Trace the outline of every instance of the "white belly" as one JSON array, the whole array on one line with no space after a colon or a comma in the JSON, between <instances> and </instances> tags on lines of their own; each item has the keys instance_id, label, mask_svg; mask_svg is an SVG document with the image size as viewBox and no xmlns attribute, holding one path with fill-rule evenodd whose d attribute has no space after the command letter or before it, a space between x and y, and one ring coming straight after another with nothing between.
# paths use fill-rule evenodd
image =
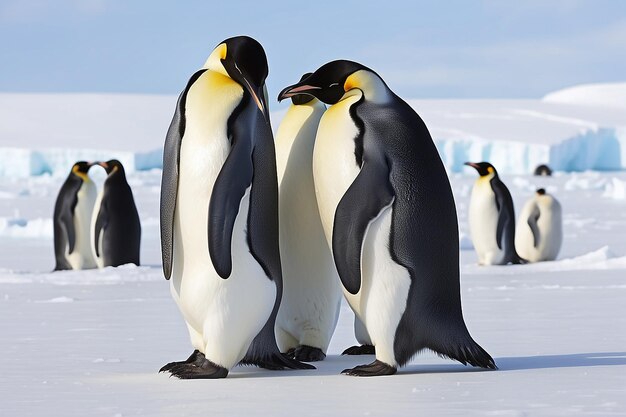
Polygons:
<instances>
[{"instance_id":1,"label":"white belly","mask_svg":"<svg viewBox=\"0 0 626 417\"><path fill-rule=\"evenodd\" d=\"M390 205L370 224L365 235L361 263L362 273L360 290L355 296L344 290L344 294L354 312L366 327L372 342L376 347L376 358L392 366L397 364L393 350L395 332L406 305L410 283L408 270L392 261L389 251L389 240L392 210ZM349 106L360 99L360 93L350 97L331 107L324 115L319 127L314 151L313 168L317 198L323 226L329 246L331 246L335 211L339 202L360 171L356 164L354 151L355 147L354 139L358 132L348 113Z\"/></svg>"},{"instance_id":2,"label":"white belly","mask_svg":"<svg viewBox=\"0 0 626 417\"><path fill-rule=\"evenodd\" d=\"M187 322L194 347L204 353L210 361L229 369L243 358L252 340L258 333L269 317L276 298L276 287L250 253L246 237L246 225L249 202L249 188L242 199L233 230L232 249L233 268L230 278L222 279L214 269L208 251L208 207L214 183L230 150L226 124L228 117L241 98L241 86L228 84L221 75L206 71L189 91L187 100L186 127L181 146L177 203L174 222L174 241L173 274L171 285L172 294ZM218 96L220 101L209 99Z\"/></svg>"},{"instance_id":3,"label":"white belly","mask_svg":"<svg viewBox=\"0 0 626 417\"><path fill-rule=\"evenodd\" d=\"M499 248L497 243L496 236L498 217L498 212L495 198L495 194L491 188L488 180L484 179L478 179L474 185L471 196L468 216L469 220L470 233L473 245L478 256L479 264L484 265L497 265L503 262L505 255L504 251Z\"/></svg>"},{"instance_id":4,"label":"white belly","mask_svg":"<svg viewBox=\"0 0 626 417\"><path fill-rule=\"evenodd\" d=\"M280 245L284 290L276 324L278 345L282 352L301 344L316 347L326 352L337 321L341 296L341 291L332 256L324 235L315 194L312 167L313 148L318 124L324 110L323 104L318 103L310 105L291 106L279 128L276 139L278 168L280 185L279 203L280 225Z\"/></svg>"},{"instance_id":5,"label":"white belly","mask_svg":"<svg viewBox=\"0 0 626 417\"><path fill-rule=\"evenodd\" d=\"M68 261L74 270L96 268L96 263L92 253L91 244L92 238L91 219L97 194L96 185L90 180L85 180L82 184L77 195L77 202L74 213L75 245L73 253L67 255Z\"/></svg>"},{"instance_id":6,"label":"white belly","mask_svg":"<svg viewBox=\"0 0 626 417\"><path fill-rule=\"evenodd\" d=\"M338 203L361 170L356 164L354 152L355 148L354 138L358 135L358 131L349 114L349 107L360 99L361 93L355 93L329 108L324 114L320 122L316 138L313 156L313 171L316 195L323 228L330 248L332 245L332 236L334 216Z\"/></svg>"}]
</instances>

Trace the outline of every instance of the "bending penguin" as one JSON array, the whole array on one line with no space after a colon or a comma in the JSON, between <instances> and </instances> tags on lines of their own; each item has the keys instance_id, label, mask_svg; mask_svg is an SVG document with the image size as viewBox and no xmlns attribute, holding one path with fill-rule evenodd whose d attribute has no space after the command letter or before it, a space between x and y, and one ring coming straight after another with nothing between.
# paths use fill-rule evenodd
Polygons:
<instances>
[{"instance_id":1,"label":"bending penguin","mask_svg":"<svg viewBox=\"0 0 626 417\"><path fill-rule=\"evenodd\" d=\"M476 163L468 162L464 164L477 170L479 177L475 183L472 190L468 215L471 239L478 256L479 265L505 265L509 263L519 264L525 262L516 252L514 243L515 235L515 220L513 200L507 187L500 179L496 170L490 163L484 162Z\"/></svg>"},{"instance_id":2,"label":"bending penguin","mask_svg":"<svg viewBox=\"0 0 626 417\"><path fill-rule=\"evenodd\" d=\"M60 189L55 205L53 217L54 221L54 243L56 264L54 270L88 269L96 268L96 262L93 256L91 248L92 235L90 226L93 209L97 195L96 186L89 176L88 172L93 163L81 161L74 164L69 175Z\"/></svg>"},{"instance_id":3,"label":"bending penguin","mask_svg":"<svg viewBox=\"0 0 626 417\"><path fill-rule=\"evenodd\" d=\"M106 170L107 176L100 194L96 203L92 220L93 236L93 251L98 267L117 266L130 263L140 265L141 224L131 189L127 182L124 168L118 160L97 163Z\"/></svg>"},{"instance_id":4,"label":"bending penguin","mask_svg":"<svg viewBox=\"0 0 626 417\"><path fill-rule=\"evenodd\" d=\"M313 170L321 218L347 301L366 329L375 348L376 360L372 363L344 370L345 374L357 376L392 375L419 351L426 348L466 364L488 368L496 368L492 357L472 339L463 320L460 297L458 228L454 200L444 168L426 126L410 106L392 92L375 72L356 62L340 60L325 64L304 80L286 88L279 94L279 100L298 94L309 94L330 105L320 121L313 155Z\"/></svg>"},{"instance_id":5,"label":"bending penguin","mask_svg":"<svg viewBox=\"0 0 626 417\"><path fill-rule=\"evenodd\" d=\"M171 281L171 293L186 322L194 352L186 361L169 363L160 369L180 378L223 378L239 362L275 369L314 367L283 356L276 345L274 325L282 294L282 283L278 228L278 193L275 152L264 88L268 70L265 52L258 42L246 35L225 40L213 50L202 69L193 74L179 98L165 143L161 195L161 238L164 276Z\"/></svg>"},{"instance_id":6,"label":"bending penguin","mask_svg":"<svg viewBox=\"0 0 626 417\"><path fill-rule=\"evenodd\" d=\"M563 235L562 228L562 210L559 201L551 195L546 193L544 189L538 189L534 196L526 202L522 210L516 227L515 240L515 246L517 251L522 257L530 262L550 261L555 260L561 247Z\"/></svg>"},{"instance_id":7,"label":"bending penguin","mask_svg":"<svg viewBox=\"0 0 626 417\"><path fill-rule=\"evenodd\" d=\"M315 194L312 165L313 151L318 124L325 110L325 105L311 95L291 96L292 103L278 129L276 139L276 152L279 186L280 247L284 286L282 299L276 322L276 335L279 349L299 361L318 361L324 359L338 319L341 296L339 281L322 226Z\"/></svg>"}]
</instances>

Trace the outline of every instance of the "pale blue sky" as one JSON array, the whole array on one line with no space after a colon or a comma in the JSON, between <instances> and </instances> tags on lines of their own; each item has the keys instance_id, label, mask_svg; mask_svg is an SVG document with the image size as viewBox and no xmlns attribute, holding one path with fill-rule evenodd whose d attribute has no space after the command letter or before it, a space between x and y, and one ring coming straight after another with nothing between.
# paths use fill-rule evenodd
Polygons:
<instances>
[{"instance_id":1,"label":"pale blue sky","mask_svg":"<svg viewBox=\"0 0 626 417\"><path fill-rule=\"evenodd\" d=\"M303 72L310 71L330 60L340 58L356 60L376 70L398 94L406 98L534 98L556 89L579 83L626 81L626 1L570 1L544 0L490 1L378 1L376 6L370 1L242 1L56 0L0 0L0 92L112 92L176 94L182 89L189 75L201 66L214 46L225 38L239 34L249 34L264 44L270 64L269 91L274 98L280 88L299 79Z\"/></svg>"}]
</instances>

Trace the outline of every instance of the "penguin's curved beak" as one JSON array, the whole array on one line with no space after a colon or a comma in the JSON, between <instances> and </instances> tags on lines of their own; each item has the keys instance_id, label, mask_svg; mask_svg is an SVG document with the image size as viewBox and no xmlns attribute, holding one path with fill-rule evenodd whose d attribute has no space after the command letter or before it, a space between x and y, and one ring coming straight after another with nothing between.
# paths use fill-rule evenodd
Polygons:
<instances>
[{"instance_id":1,"label":"penguin's curved beak","mask_svg":"<svg viewBox=\"0 0 626 417\"><path fill-rule=\"evenodd\" d=\"M302 84L298 83L287 87L283 89L280 93L278 97L279 102L287 98L293 97L298 94L305 94L310 95L315 97L312 91L321 90L321 87L306 84Z\"/></svg>"},{"instance_id":2,"label":"penguin's curved beak","mask_svg":"<svg viewBox=\"0 0 626 417\"><path fill-rule=\"evenodd\" d=\"M109 167L107 163L105 162L97 162L97 166L98 165L102 167L106 170L108 170Z\"/></svg>"},{"instance_id":3,"label":"penguin's curved beak","mask_svg":"<svg viewBox=\"0 0 626 417\"><path fill-rule=\"evenodd\" d=\"M477 170L481 167L478 166L478 164L471 162L467 162L465 163L464 164L464 165L472 167Z\"/></svg>"},{"instance_id":4,"label":"penguin's curved beak","mask_svg":"<svg viewBox=\"0 0 626 417\"><path fill-rule=\"evenodd\" d=\"M263 114L266 120L268 120L267 105L265 99L265 92L263 87L256 87L249 81L245 75L242 78L244 82L244 86L248 91L252 97L252 98L259 109Z\"/></svg>"}]
</instances>

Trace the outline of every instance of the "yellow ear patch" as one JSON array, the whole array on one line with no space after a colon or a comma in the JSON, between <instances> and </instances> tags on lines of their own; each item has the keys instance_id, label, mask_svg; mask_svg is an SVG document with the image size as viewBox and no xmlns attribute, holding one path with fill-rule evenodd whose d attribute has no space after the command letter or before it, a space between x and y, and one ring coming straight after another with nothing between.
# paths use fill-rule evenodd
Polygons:
<instances>
[{"instance_id":1,"label":"yellow ear patch","mask_svg":"<svg viewBox=\"0 0 626 417\"><path fill-rule=\"evenodd\" d=\"M494 171L495 170L491 167L487 167L487 171L490 173L493 173Z\"/></svg>"},{"instance_id":2,"label":"yellow ear patch","mask_svg":"<svg viewBox=\"0 0 626 417\"><path fill-rule=\"evenodd\" d=\"M358 87L361 83L358 74L358 72L356 72L347 77L347 78L344 84L344 91L346 92L354 88L358 88Z\"/></svg>"},{"instance_id":3,"label":"yellow ear patch","mask_svg":"<svg viewBox=\"0 0 626 417\"><path fill-rule=\"evenodd\" d=\"M73 165L72 171L74 174L78 176L85 181L89 180L89 178L87 174L80 171L79 172L79 167L80 166L76 165L74 167Z\"/></svg>"},{"instance_id":4,"label":"yellow ear patch","mask_svg":"<svg viewBox=\"0 0 626 417\"><path fill-rule=\"evenodd\" d=\"M226 59L227 53L227 45L223 43L217 46L216 48L216 52L217 52L220 59L222 60Z\"/></svg>"}]
</instances>

